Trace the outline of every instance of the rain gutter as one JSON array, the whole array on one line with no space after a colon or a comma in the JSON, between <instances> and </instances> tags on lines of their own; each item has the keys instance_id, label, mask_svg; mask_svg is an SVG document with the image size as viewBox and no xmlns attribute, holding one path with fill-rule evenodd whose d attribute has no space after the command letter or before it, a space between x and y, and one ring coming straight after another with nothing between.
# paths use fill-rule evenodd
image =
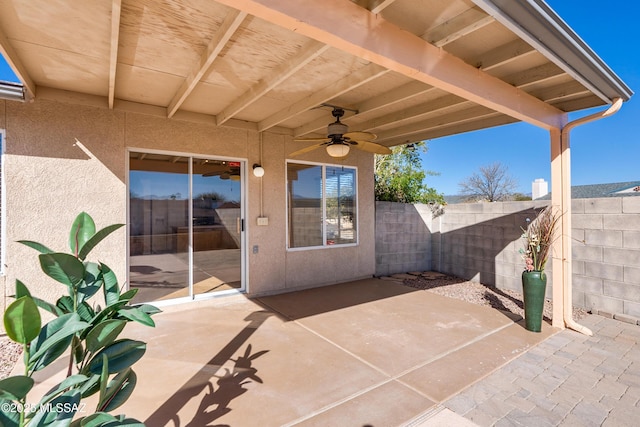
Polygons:
<instances>
[{"instance_id":1,"label":"rain gutter","mask_svg":"<svg viewBox=\"0 0 640 427\"><path fill-rule=\"evenodd\" d=\"M525 41L608 104L619 98L627 102L634 93L609 67L566 23L557 13L542 0L471 0L478 6Z\"/></svg>"},{"instance_id":2,"label":"rain gutter","mask_svg":"<svg viewBox=\"0 0 640 427\"><path fill-rule=\"evenodd\" d=\"M561 137L562 151L570 147L570 133L575 127L613 115L621 108L623 102L621 98L617 98L608 109L577 119L564 126L561 132ZM566 327L589 336L593 335L592 331L586 327L577 323L573 318L572 290L571 281L571 269L566 274L563 284L563 316ZM569 240L568 247L563 249L564 253L570 249L571 242Z\"/></svg>"}]
</instances>

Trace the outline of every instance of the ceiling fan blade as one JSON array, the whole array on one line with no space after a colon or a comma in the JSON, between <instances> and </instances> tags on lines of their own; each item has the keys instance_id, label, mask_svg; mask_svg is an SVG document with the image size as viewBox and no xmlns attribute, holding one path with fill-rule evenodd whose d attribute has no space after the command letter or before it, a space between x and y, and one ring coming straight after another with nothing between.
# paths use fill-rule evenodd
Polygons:
<instances>
[{"instance_id":1,"label":"ceiling fan blade","mask_svg":"<svg viewBox=\"0 0 640 427\"><path fill-rule=\"evenodd\" d=\"M331 140L330 138L326 137L322 138L295 138L294 141L301 142L330 142Z\"/></svg>"},{"instance_id":2,"label":"ceiling fan blade","mask_svg":"<svg viewBox=\"0 0 640 427\"><path fill-rule=\"evenodd\" d=\"M322 143L309 146L289 154L289 157L293 157L302 154L312 151L326 144L326 142L322 142Z\"/></svg>"},{"instance_id":3,"label":"ceiling fan blade","mask_svg":"<svg viewBox=\"0 0 640 427\"><path fill-rule=\"evenodd\" d=\"M366 141L354 141L355 143L353 146L358 149L372 153L384 155L390 154L393 152L387 147L383 146L379 144Z\"/></svg>"},{"instance_id":4,"label":"ceiling fan blade","mask_svg":"<svg viewBox=\"0 0 640 427\"><path fill-rule=\"evenodd\" d=\"M348 132L343 135L343 136L352 140L356 140L361 141L359 140L368 141L374 141L377 137L377 135L367 132L355 131L353 132Z\"/></svg>"}]
</instances>

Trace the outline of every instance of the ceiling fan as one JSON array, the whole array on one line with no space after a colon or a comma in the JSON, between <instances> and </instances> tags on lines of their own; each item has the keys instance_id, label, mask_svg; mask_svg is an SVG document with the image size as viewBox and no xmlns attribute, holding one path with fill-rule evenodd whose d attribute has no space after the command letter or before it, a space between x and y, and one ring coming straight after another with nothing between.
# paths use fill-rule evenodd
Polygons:
<instances>
[{"instance_id":1,"label":"ceiling fan","mask_svg":"<svg viewBox=\"0 0 640 427\"><path fill-rule=\"evenodd\" d=\"M240 162L228 161L214 161L212 162L206 161L207 171L201 174L204 177L220 176L218 177L223 180L227 180L240 181Z\"/></svg>"},{"instance_id":2,"label":"ceiling fan","mask_svg":"<svg viewBox=\"0 0 640 427\"><path fill-rule=\"evenodd\" d=\"M290 156L296 156L316 149L325 146L328 154L332 157L339 158L345 157L349 152L351 147L373 153L386 155L392 153L389 148L373 142L376 138L375 134L367 132L348 132L348 126L339 121L344 114L344 109L334 106L332 114L337 120L327 126L327 138L303 138L295 139L295 141L310 142L320 142L291 153Z\"/></svg>"}]
</instances>

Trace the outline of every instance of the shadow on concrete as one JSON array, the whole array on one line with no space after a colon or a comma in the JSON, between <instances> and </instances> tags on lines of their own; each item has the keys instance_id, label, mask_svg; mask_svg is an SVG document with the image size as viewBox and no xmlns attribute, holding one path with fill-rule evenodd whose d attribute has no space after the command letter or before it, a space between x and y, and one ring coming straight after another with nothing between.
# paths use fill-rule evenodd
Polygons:
<instances>
[{"instance_id":1,"label":"shadow on concrete","mask_svg":"<svg viewBox=\"0 0 640 427\"><path fill-rule=\"evenodd\" d=\"M368 303L379 300L415 292L416 289L404 286L392 286L387 282L377 279L363 279L363 280L301 291L257 298L256 301L273 311L285 320L294 320Z\"/></svg>"},{"instance_id":2,"label":"shadow on concrete","mask_svg":"<svg viewBox=\"0 0 640 427\"><path fill-rule=\"evenodd\" d=\"M262 310L251 313L244 320L249 322L231 341L214 356L197 372L181 386L144 421L147 426L162 426L172 423L175 427L186 426L192 427L207 425L231 411L230 402L247 391L244 386L252 381L262 383L262 379L257 376L257 369L252 366L254 360L270 351L265 349L252 354L252 345L248 344L243 355L236 358L232 358L257 330L273 313ZM198 406L198 410L192 419L183 421L177 415L182 408L204 390L207 391ZM225 368L225 374L221 376L215 375L227 361L234 361L234 366L232 370ZM213 383L213 378L217 378L215 387Z\"/></svg>"}]
</instances>

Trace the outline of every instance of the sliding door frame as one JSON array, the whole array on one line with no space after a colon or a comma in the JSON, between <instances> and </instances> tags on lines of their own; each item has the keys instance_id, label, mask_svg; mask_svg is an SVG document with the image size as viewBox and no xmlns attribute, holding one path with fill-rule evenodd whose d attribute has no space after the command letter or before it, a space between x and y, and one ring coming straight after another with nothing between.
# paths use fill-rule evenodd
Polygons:
<instances>
[{"instance_id":1,"label":"sliding door frame","mask_svg":"<svg viewBox=\"0 0 640 427\"><path fill-rule=\"evenodd\" d=\"M207 154L148 149L144 148L128 147L126 151L126 174L125 178L126 196L126 290L130 289L130 249L131 241L130 230L131 222L130 217L131 213L130 200L130 156L132 152L175 156L189 158L189 178L188 211L189 221L189 269L188 280L189 296L165 300L151 301L155 306L164 306L208 299L231 294L243 293L247 292L248 275L247 266L247 223L246 219L247 201L247 159ZM241 192L240 201L241 206L240 213L241 228L240 237L240 265L241 285L239 289L232 289L215 292L199 294L194 294L194 277L193 273L194 267L193 228L193 158L223 161L239 162L241 178L240 185Z\"/></svg>"}]
</instances>

